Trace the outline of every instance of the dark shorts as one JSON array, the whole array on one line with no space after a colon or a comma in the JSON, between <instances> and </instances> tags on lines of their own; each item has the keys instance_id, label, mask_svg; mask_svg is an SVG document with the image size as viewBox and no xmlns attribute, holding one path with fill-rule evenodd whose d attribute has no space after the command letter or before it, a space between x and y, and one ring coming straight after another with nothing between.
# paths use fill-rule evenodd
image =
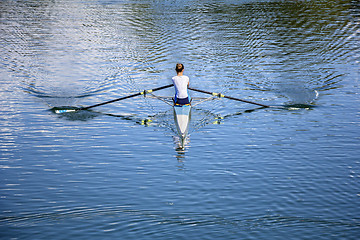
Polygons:
<instances>
[{"instance_id":1,"label":"dark shorts","mask_svg":"<svg viewBox=\"0 0 360 240\"><path fill-rule=\"evenodd\" d=\"M174 101L175 104L183 105L190 104L190 102L189 97L185 98L181 98L183 99L179 98L175 98Z\"/></svg>"}]
</instances>

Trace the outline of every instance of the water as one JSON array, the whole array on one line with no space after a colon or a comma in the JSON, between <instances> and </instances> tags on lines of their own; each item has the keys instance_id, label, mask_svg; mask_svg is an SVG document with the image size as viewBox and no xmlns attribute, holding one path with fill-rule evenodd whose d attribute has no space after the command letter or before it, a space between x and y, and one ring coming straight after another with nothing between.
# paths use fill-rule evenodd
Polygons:
<instances>
[{"instance_id":1,"label":"water","mask_svg":"<svg viewBox=\"0 0 360 240\"><path fill-rule=\"evenodd\" d=\"M360 110L359 83L359 4L356 0L328 1L225 0L221 1L135 1L131 0L115 1L19 1L5 0L0 2L1 21L0 122L0 239L308 239L358 239L360 235L359 200L360 196L359 121ZM138 97L75 113L54 114L53 107L78 107L87 106L169 84L177 62L183 62L192 87L266 104L287 107L260 109L253 105L224 99L205 102L193 108L190 134L185 150L179 150L171 107L155 99ZM157 94L171 97L174 89L165 89ZM206 97L199 93L192 92L192 97Z\"/></svg>"}]
</instances>

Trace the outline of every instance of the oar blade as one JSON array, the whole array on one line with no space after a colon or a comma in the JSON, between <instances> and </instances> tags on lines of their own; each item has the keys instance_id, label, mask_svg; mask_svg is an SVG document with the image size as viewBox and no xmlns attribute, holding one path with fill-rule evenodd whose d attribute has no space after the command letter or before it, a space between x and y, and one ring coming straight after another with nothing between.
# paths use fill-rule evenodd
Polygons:
<instances>
[{"instance_id":1,"label":"oar blade","mask_svg":"<svg viewBox=\"0 0 360 240\"><path fill-rule=\"evenodd\" d=\"M65 113L76 112L76 110L74 109L58 109L60 110L55 110L55 113L59 113L57 114L61 113Z\"/></svg>"},{"instance_id":2,"label":"oar blade","mask_svg":"<svg viewBox=\"0 0 360 240\"><path fill-rule=\"evenodd\" d=\"M50 110L57 114L69 113L73 113L79 111L80 109L80 108L65 106L61 106L63 107L55 107Z\"/></svg>"}]
</instances>

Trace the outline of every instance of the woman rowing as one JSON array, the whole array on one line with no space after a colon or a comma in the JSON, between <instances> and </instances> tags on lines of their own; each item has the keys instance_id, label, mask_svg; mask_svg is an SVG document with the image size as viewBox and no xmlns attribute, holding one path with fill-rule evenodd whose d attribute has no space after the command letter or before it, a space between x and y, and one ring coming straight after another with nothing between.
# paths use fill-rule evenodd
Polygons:
<instances>
[{"instance_id":1,"label":"woman rowing","mask_svg":"<svg viewBox=\"0 0 360 240\"><path fill-rule=\"evenodd\" d=\"M175 94L174 103L179 105L183 105L190 104L191 100L191 98L188 93L189 81L189 77L183 75L184 69L184 65L180 63L178 63L175 68L177 75L172 78L173 83L175 87Z\"/></svg>"}]
</instances>

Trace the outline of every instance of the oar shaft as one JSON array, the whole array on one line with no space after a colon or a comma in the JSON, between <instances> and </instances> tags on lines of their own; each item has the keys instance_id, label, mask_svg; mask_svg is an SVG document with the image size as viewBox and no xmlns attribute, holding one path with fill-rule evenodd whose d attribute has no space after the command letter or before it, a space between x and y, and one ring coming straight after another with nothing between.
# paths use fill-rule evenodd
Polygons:
<instances>
[{"instance_id":1,"label":"oar shaft","mask_svg":"<svg viewBox=\"0 0 360 240\"><path fill-rule=\"evenodd\" d=\"M174 86L172 85L174 84L171 84L167 85L160 87L149 90L145 90L141 92L136 93L131 95L119 98L105 102L93 105L86 107L80 108L80 110L88 110L88 109L100 106L111 103L118 101L119 101L130 98L141 95L148 93L149 93L160 90Z\"/></svg>"},{"instance_id":2,"label":"oar shaft","mask_svg":"<svg viewBox=\"0 0 360 240\"><path fill-rule=\"evenodd\" d=\"M222 97L227 98L229 99L243 102L256 105L268 108L269 107L271 106L263 104L250 101L237 98L236 98L229 96L224 96Z\"/></svg>"},{"instance_id":3,"label":"oar shaft","mask_svg":"<svg viewBox=\"0 0 360 240\"><path fill-rule=\"evenodd\" d=\"M270 107L270 106L254 102L250 101L237 98L223 95L223 94L212 92L210 92L202 90L196 89L189 87L188 89L199 92L212 95L221 97L237 101L239 101L247 103L256 105L264 107Z\"/></svg>"}]
</instances>

